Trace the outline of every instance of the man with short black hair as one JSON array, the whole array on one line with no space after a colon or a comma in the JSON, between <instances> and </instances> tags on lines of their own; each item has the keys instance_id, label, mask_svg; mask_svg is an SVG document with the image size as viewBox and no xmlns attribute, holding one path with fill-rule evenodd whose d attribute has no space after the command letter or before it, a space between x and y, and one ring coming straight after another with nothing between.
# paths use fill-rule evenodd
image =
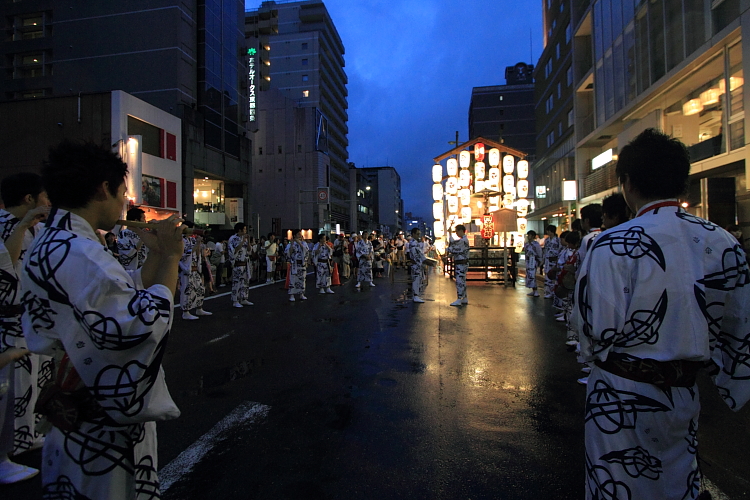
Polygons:
<instances>
[{"instance_id":1,"label":"man with short black hair","mask_svg":"<svg viewBox=\"0 0 750 500\"><path fill-rule=\"evenodd\" d=\"M551 299L555 298L554 289L558 281L549 277L549 273L556 267L559 255L563 248L561 240L557 235L557 227L551 224L546 227L545 231L547 238L543 250L543 270L545 277L545 290L544 299Z\"/></svg>"},{"instance_id":2,"label":"man with short black hair","mask_svg":"<svg viewBox=\"0 0 750 500\"><path fill-rule=\"evenodd\" d=\"M232 283L231 298L233 307L240 308L254 305L248 299L249 278L248 269L250 254L247 226L245 223L237 222L234 227L236 233L229 238L227 245L228 249L228 256L232 266Z\"/></svg>"},{"instance_id":3,"label":"man with short black hair","mask_svg":"<svg viewBox=\"0 0 750 500\"><path fill-rule=\"evenodd\" d=\"M581 243L578 254L578 259L581 264L584 260L587 252L592 245L594 240L601 233L602 219L602 205L597 203L584 206L580 211L581 223L583 229L583 233Z\"/></svg>"},{"instance_id":4,"label":"man with short black hair","mask_svg":"<svg viewBox=\"0 0 750 500\"><path fill-rule=\"evenodd\" d=\"M159 497L156 421L176 418L180 413L168 392L162 367L173 316L173 302L178 264L183 251L182 228L174 216L157 223L154 231L137 231L151 253L141 269L127 272L103 247L95 231L113 229L127 202L125 178L128 169L117 154L98 145L65 141L51 150L43 171L43 179L53 206L45 227L41 229L28 253L22 277L23 328L30 350L55 357L54 382L46 386L39 407L46 420L40 424L49 428L42 455L43 498L73 497L78 498L127 500Z\"/></svg>"},{"instance_id":5,"label":"man with short black hair","mask_svg":"<svg viewBox=\"0 0 750 500\"><path fill-rule=\"evenodd\" d=\"M595 364L588 378L585 423L586 499L617 498L676 500L694 500L700 495L701 475L697 459L697 435L700 404L695 375L705 365L728 407L738 412L750 398L750 276L746 256L735 239L715 224L686 212L677 201L686 189L690 168L688 150L682 143L650 128L620 150L616 171L624 198L636 217L599 235L582 265L576 288L575 322L580 332L581 358Z\"/></svg>"},{"instance_id":6,"label":"man with short black hair","mask_svg":"<svg viewBox=\"0 0 750 500\"><path fill-rule=\"evenodd\" d=\"M466 229L464 225L460 224L455 227L456 239L452 239L446 251L452 255L455 274L455 278L457 293L457 300L449 304L452 306L468 305L468 297L466 287L466 278L468 269L470 245L468 238L465 233Z\"/></svg>"},{"instance_id":7,"label":"man with short black hair","mask_svg":"<svg viewBox=\"0 0 750 500\"><path fill-rule=\"evenodd\" d=\"M138 234L131 229L124 227L119 232L117 239L117 244L120 262L126 270L135 270L141 267L146 260L148 249L139 238ZM126 212L126 220L137 222L146 222L145 211L137 207L133 207Z\"/></svg>"},{"instance_id":8,"label":"man with short black hair","mask_svg":"<svg viewBox=\"0 0 750 500\"><path fill-rule=\"evenodd\" d=\"M425 257L421 240L421 231L417 228L411 229L411 240L409 241L406 253L411 265L412 290L413 294L413 302L418 303L424 303L422 296L426 289L426 279L423 266L426 257Z\"/></svg>"},{"instance_id":9,"label":"man with short black hair","mask_svg":"<svg viewBox=\"0 0 750 500\"><path fill-rule=\"evenodd\" d=\"M629 220L631 216L630 211L624 197L621 193L615 193L605 198L602 202L602 226L603 230L609 229L625 222Z\"/></svg>"}]
</instances>

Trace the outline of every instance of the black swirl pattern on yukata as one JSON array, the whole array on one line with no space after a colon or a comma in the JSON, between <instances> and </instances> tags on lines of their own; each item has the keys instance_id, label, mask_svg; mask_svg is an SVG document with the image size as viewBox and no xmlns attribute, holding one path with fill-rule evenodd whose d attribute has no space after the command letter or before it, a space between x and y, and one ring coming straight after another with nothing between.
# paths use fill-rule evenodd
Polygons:
<instances>
[{"instance_id":1,"label":"black swirl pattern on yukata","mask_svg":"<svg viewBox=\"0 0 750 500\"><path fill-rule=\"evenodd\" d=\"M134 473L133 450L135 443L135 437L139 435L144 424L134 424L120 427L116 427L94 424L83 432L75 431L63 432L65 438L64 447L66 455L81 468L82 473L89 476L101 476L109 473L116 468L120 468L132 475Z\"/></svg>"},{"instance_id":2,"label":"black swirl pattern on yukata","mask_svg":"<svg viewBox=\"0 0 750 500\"><path fill-rule=\"evenodd\" d=\"M706 320L709 333L709 343L712 350L718 341L723 319L723 314L725 303L722 301L707 302L706 292L695 284L694 289L694 295L699 309Z\"/></svg>"},{"instance_id":3,"label":"black swirl pattern on yukata","mask_svg":"<svg viewBox=\"0 0 750 500\"><path fill-rule=\"evenodd\" d=\"M632 500L632 494L630 489L623 481L617 481L606 467L599 465L594 465L587 453L585 458L586 472L586 482L591 498L598 500Z\"/></svg>"},{"instance_id":4,"label":"black swirl pattern on yukata","mask_svg":"<svg viewBox=\"0 0 750 500\"><path fill-rule=\"evenodd\" d=\"M700 493L702 480L702 474L700 469L696 468L689 473L686 480L687 486L686 492L682 499L683 500L691 500L698 497Z\"/></svg>"},{"instance_id":5,"label":"black swirl pattern on yukata","mask_svg":"<svg viewBox=\"0 0 750 500\"><path fill-rule=\"evenodd\" d=\"M130 349L138 345L144 341L150 336L152 332L148 331L144 333L135 335L128 335L124 334L119 323L115 318L106 316L97 311L81 311L73 307L74 316L97 348L101 350L105 350L122 351Z\"/></svg>"},{"instance_id":6,"label":"black swirl pattern on yukata","mask_svg":"<svg viewBox=\"0 0 750 500\"><path fill-rule=\"evenodd\" d=\"M26 389L23 394L18 394L15 396L14 407L14 416L17 418L22 417L27 414L28 409L32 396L33 391L31 386L29 385Z\"/></svg>"},{"instance_id":7,"label":"black swirl pattern on yukata","mask_svg":"<svg viewBox=\"0 0 750 500\"><path fill-rule=\"evenodd\" d=\"M715 224L706 220L696 216L682 210L675 212L676 216L683 221L703 227L706 231L715 231L720 227Z\"/></svg>"},{"instance_id":8,"label":"black swirl pattern on yukata","mask_svg":"<svg viewBox=\"0 0 750 500\"><path fill-rule=\"evenodd\" d=\"M581 319L581 325L582 333L587 337L591 339L593 327L590 320L590 315L592 308L588 300L588 275L584 275L579 279L578 290L578 295L576 303L578 308Z\"/></svg>"},{"instance_id":9,"label":"black swirl pattern on yukata","mask_svg":"<svg viewBox=\"0 0 750 500\"><path fill-rule=\"evenodd\" d=\"M130 315L138 318L145 326L150 326L157 322L162 317L169 317L171 312L169 301L158 296L152 294L146 290L134 290L134 294L128 305L128 311Z\"/></svg>"},{"instance_id":10,"label":"black swirl pattern on yukata","mask_svg":"<svg viewBox=\"0 0 750 500\"><path fill-rule=\"evenodd\" d=\"M609 232L602 235L595 240L594 249L608 247L614 255L636 259L647 257L656 262L662 270L666 270L666 262L664 254L661 248L655 240L646 234L644 228L638 226L634 226L623 230Z\"/></svg>"},{"instance_id":11,"label":"black swirl pattern on yukata","mask_svg":"<svg viewBox=\"0 0 750 500\"><path fill-rule=\"evenodd\" d=\"M136 495L139 500L155 500L161 498L159 487L159 482L156 470L154 466L154 461L152 457L147 455L141 458L135 468L135 477Z\"/></svg>"},{"instance_id":12,"label":"black swirl pattern on yukata","mask_svg":"<svg viewBox=\"0 0 750 500\"><path fill-rule=\"evenodd\" d=\"M0 352L1 352L8 348L16 346L16 339L23 337L23 331L22 326L17 317L15 318L6 318L0 319Z\"/></svg>"},{"instance_id":13,"label":"black swirl pattern on yukata","mask_svg":"<svg viewBox=\"0 0 750 500\"><path fill-rule=\"evenodd\" d=\"M634 311L629 319L625 322L623 330L617 337L617 341L613 343L617 347L626 348L646 344L652 345L658 342L659 336L659 330L666 316L668 305L668 299L667 290L664 290L659 299L652 309L638 310Z\"/></svg>"},{"instance_id":14,"label":"black swirl pattern on yukata","mask_svg":"<svg viewBox=\"0 0 750 500\"><path fill-rule=\"evenodd\" d=\"M592 421L603 434L615 434L624 429L635 429L638 413L651 413L672 411L669 407L653 399L643 395L631 392L618 390L612 387L603 380L597 380L587 397L585 413L585 422Z\"/></svg>"},{"instance_id":15,"label":"black swirl pattern on yukata","mask_svg":"<svg viewBox=\"0 0 750 500\"><path fill-rule=\"evenodd\" d=\"M720 341L715 345L722 351L723 371L734 380L750 380L750 332L743 337L738 337L723 331Z\"/></svg>"},{"instance_id":16,"label":"black swirl pattern on yukata","mask_svg":"<svg viewBox=\"0 0 750 500\"><path fill-rule=\"evenodd\" d=\"M734 247L725 249L722 256L722 270L705 276L696 282L708 289L723 291L731 291L739 287L747 285L750 281L750 270L746 259L744 253L739 245L735 245Z\"/></svg>"},{"instance_id":17,"label":"black swirl pattern on yukata","mask_svg":"<svg viewBox=\"0 0 750 500\"><path fill-rule=\"evenodd\" d=\"M66 291L57 280L55 275L67 258L71 249L71 241L78 237L67 231L54 228L46 228L38 238L25 265L25 270L31 280L45 292L51 301L67 305L71 304Z\"/></svg>"},{"instance_id":18,"label":"black swirl pattern on yukata","mask_svg":"<svg viewBox=\"0 0 750 500\"><path fill-rule=\"evenodd\" d=\"M27 291L23 296L21 301L24 307L26 315L30 317L34 330L50 330L54 328L55 322L51 316L58 314L51 308L50 302L46 299L40 297Z\"/></svg>"},{"instance_id":19,"label":"black swirl pattern on yukata","mask_svg":"<svg viewBox=\"0 0 750 500\"><path fill-rule=\"evenodd\" d=\"M43 500L93 500L77 491L70 478L64 475L61 475L53 482L45 484L43 489L42 496Z\"/></svg>"},{"instance_id":20,"label":"black swirl pattern on yukata","mask_svg":"<svg viewBox=\"0 0 750 500\"><path fill-rule=\"evenodd\" d=\"M16 303L19 289L19 281L14 273L11 273L0 268L0 304L5 305L11 305Z\"/></svg>"},{"instance_id":21,"label":"black swirl pattern on yukata","mask_svg":"<svg viewBox=\"0 0 750 500\"><path fill-rule=\"evenodd\" d=\"M638 447L610 452L600 457L600 459L611 464L619 464L628 475L633 478L637 478L642 477L653 480L658 480L663 471L662 464L660 459L652 455L644 448L637 446Z\"/></svg>"},{"instance_id":22,"label":"black swirl pattern on yukata","mask_svg":"<svg viewBox=\"0 0 750 500\"><path fill-rule=\"evenodd\" d=\"M16 455L30 449L34 442L35 434L29 425L22 425L14 430L14 435L13 454Z\"/></svg>"}]
</instances>

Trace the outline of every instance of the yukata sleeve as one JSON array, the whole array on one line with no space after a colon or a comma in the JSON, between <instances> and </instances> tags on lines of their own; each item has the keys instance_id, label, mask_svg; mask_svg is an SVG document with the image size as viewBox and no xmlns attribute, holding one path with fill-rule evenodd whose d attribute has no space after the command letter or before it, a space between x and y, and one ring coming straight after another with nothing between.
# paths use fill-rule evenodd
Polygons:
<instances>
[{"instance_id":1,"label":"yukata sleeve","mask_svg":"<svg viewBox=\"0 0 750 500\"><path fill-rule=\"evenodd\" d=\"M711 373L713 380L726 404L734 411L739 411L750 399L750 274L745 254L736 246L734 253L736 260L729 266L737 269L736 278L727 295L723 317L720 321L721 327L718 332L711 331L711 359L715 365ZM703 315L709 314L713 309L709 303Z\"/></svg>"},{"instance_id":2,"label":"yukata sleeve","mask_svg":"<svg viewBox=\"0 0 750 500\"><path fill-rule=\"evenodd\" d=\"M173 313L173 295L167 287L159 284L144 289L139 270L129 275L114 260L93 255L89 250L78 259L81 265L67 271L58 273L56 281L61 289L67 292L75 323L58 325L56 329L67 354L90 392L113 419L122 424L170 419L179 416L179 411L168 392L162 368L162 362L166 349Z\"/></svg>"}]
</instances>

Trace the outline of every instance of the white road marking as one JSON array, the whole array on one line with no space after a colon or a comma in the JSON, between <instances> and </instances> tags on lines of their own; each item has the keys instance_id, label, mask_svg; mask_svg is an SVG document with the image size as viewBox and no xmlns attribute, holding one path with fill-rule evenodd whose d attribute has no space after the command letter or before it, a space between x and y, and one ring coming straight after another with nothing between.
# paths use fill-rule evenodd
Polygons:
<instances>
[{"instance_id":1,"label":"white road marking","mask_svg":"<svg viewBox=\"0 0 750 500\"><path fill-rule=\"evenodd\" d=\"M229 431L243 425L254 424L267 417L270 407L259 403L247 401L242 403L210 430L158 472L161 492L164 492L181 479L191 473L193 469L214 446L221 443Z\"/></svg>"},{"instance_id":2,"label":"white road marking","mask_svg":"<svg viewBox=\"0 0 750 500\"><path fill-rule=\"evenodd\" d=\"M210 300L231 295L231 292L224 292L224 293L212 295L204 298L204 302ZM282 281L280 280L274 282L270 283L264 283L253 286L247 289L250 290L270 285L278 284ZM175 304L174 309L181 308L180 304ZM308 276L314 274L312 271L307 273Z\"/></svg>"}]
</instances>

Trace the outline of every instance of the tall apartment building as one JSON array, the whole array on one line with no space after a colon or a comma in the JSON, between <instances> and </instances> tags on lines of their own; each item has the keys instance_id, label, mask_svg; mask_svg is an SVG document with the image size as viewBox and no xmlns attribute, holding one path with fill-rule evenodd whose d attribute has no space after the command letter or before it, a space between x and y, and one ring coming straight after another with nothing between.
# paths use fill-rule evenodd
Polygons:
<instances>
[{"instance_id":1,"label":"tall apartment building","mask_svg":"<svg viewBox=\"0 0 750 500\"><path fill-rule=\"evenodd\" d=\"M264 1L258 9L245 12L245 25L249 60L248 87L251 93L248 108L251 123L255 123L254 159L252 172L253 196L262 228L278 230L300 225L305 228L334 230L336 224L353 231L355 223L350 224L347 109L347 79L344 69L344 46L324 3L318 0L287 2ZM308 203L318 187L329 187L329 203L322 207L312 207Z\"/></svg>"},{"instance_id":2,"label":"tall apartment building","mask_svg":"<svg viewBox=\"0 0 750 500\"><path fill-rule=\"evenodd\" d=\"M531 162L535 158L536 144L535 109L535 89L533 76L534 66L522 62L505 68L506 85L473 87L469 112L469 140L482 137L528 153L528 158Z\"/></svg>"},{"instance_id":3,"label":"tall apartment building","mask_svg":"<svg viewBox=\"0 0 750 500\"><path fill-rule=\"evenodd\" d=\"M536 148L536 159L531 166L534 180L533 193L535 200L535 210L528 215L530 225L540 230L549 223L565 227L569 222L565 216L566 209L563 204L562 181L575 179L575 160L574 110L573 25L571 17L572 0L543 0L542 5L543 16L544 48L536 66L534 79L536 84L535 111L537 129Z\"/></svg>"},{"instance_id":4,"label":"tall apartment building","mask_svg":"<svg viewBox=\"0 0 750 500\"><path fill-rule=\"evenodd\" d=\"M251 146L245 128L247 94L244 40L244 3L240 0L131 0L127 2L73 2L62 0L5 1L0 4L0 23L6 36L0 43L0 62L6 76L0 82L0 100L27 100L121 90L182 119L182 210L200 222L229 225L227 199L246 200ZM102 143L112 139L103 136ZM40 142L39 148L50 146Z\"/></svg>"},{"instance_id":5,"label":"tall apartment building","mask_svg":"<svg viewBox=\"0 0 750 500\"><path fill-rule=\"evenodd\" d=\"M655 127L681 140L688 146L692 163L690 189L684 199L689 211L723 226L738 223L743 227L746 239L750 234L750 193L747 182L749 164L744 111L750 107L744 88L744 66L750 59L750 5L739 0L704 2L700 0L657 0L636 3L618 0L577 1L574 14L576 126L576 166L581 204L598 201L619 187L614 171L618 151L645 128Z\"/></svg>"},{"instance_id":6,"label":"tall apartment building","mask_svg":"<svg viewBox=\"0 0 750 500\"><path fill-rule=\"evenodd\" d=\"M394 236L403 231L404 223L403 201L401 197L401 179L395 168L388 166L381 167L369 167L360 169L367 180L372 189L374 202L374 220L377 224L377 229L388 235Z\"/></svg>"}]
</instances>

